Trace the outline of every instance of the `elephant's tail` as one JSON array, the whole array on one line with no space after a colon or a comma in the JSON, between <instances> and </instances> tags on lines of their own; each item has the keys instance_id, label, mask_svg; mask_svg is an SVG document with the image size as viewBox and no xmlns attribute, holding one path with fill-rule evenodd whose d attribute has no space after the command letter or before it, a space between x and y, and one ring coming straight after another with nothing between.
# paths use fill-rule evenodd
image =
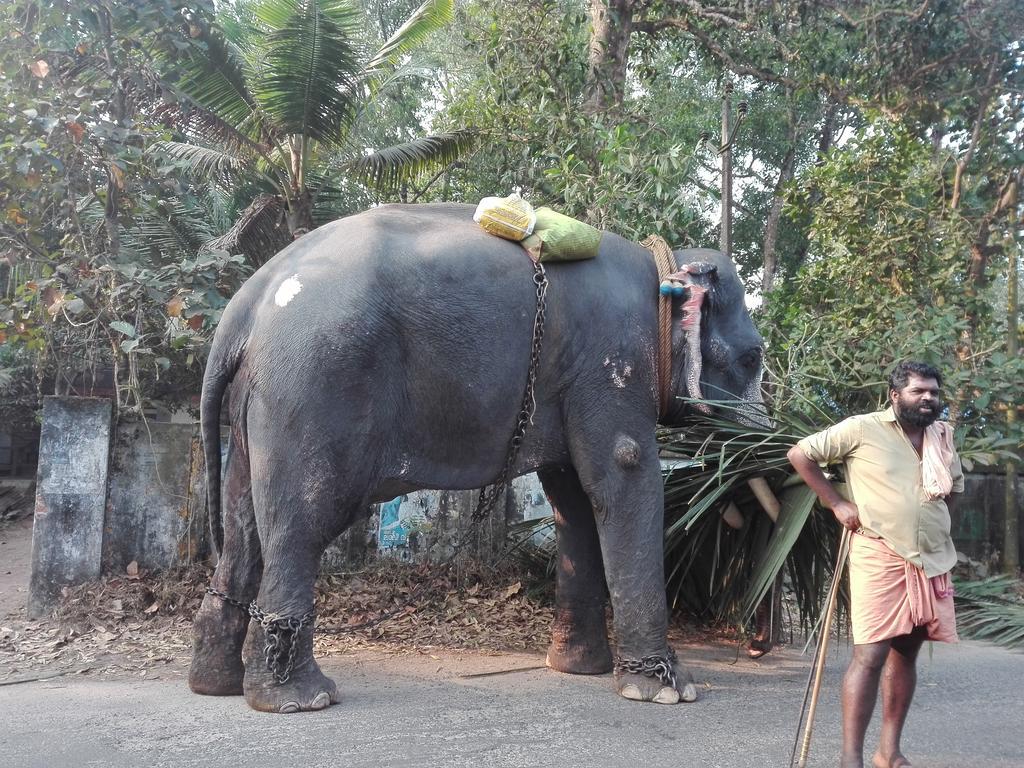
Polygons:
<instances>
[{"instance_id":1,"label":"elephant's tail","mask_svg":"<svg viewBox=\"0 0 1024 768\"><path fill-rule=\"evenodd\" d=\"M204 376L200 406L201 437L205 456L205 461L209 523L215 550L219 557L223 550L224 529L221 507L221 446L220 431L221 411L224 395L237 370L243 348L241 344L236 344L222 323L213 341Z\"/></svg>"}]
</instances>

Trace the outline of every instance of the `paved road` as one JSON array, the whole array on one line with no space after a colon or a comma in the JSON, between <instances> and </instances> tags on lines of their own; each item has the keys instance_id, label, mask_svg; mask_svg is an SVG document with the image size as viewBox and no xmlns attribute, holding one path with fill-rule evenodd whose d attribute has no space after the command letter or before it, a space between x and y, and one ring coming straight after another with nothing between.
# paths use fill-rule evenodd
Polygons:
<instances>
[{"instance_id":1,"label":"paved road","mask_svg":"<svg viewBox=\"0 0 1024 768\"><path fill-rule=\"evenodd\" d=\"M284 717L251 712L239 698L196 697L186 690L180 670L160 671L161 679L73 677L0 687L0 764L3 768L134 767L329 766L333 768L576 767L645 768L699 766L703 768L787 767L808 661L792 650L778 651L757 662L737 658L734 647L681 649L704 688L699 703L672 707L634 704L612 695L609 677L574 677L535 668L543 659L527 654L452 653L395 657L364 651L326 659L322 665L341 685L344 702L324 712ZM1024 655L966 642L958 647L936 646L930 659L927 646L922 653L919 689L905 737L905 749L917 768L1024 768ZM834 766L839 745L837 682L850 650L844 643L831 654L810 766ZM513 669L524 671L473 677L468 676Z\"/></svg>"}]
</instances>

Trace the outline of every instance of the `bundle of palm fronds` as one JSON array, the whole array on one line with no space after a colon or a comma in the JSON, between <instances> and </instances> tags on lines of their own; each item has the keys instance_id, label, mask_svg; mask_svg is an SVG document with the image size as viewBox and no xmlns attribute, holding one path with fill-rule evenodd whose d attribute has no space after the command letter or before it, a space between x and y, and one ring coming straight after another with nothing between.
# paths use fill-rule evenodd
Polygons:
<instances>
[{"instance_id":1,"label":"bundle of palm fronds","mask_svg":"<svg viewBox=\"0 0 1024 768\"><path fill-rule=\"evenodd\" d=\"M975 581L955 580L955 600L957 612L957 626L961 635L968 638L988 641L1008 648L1019 649L1024 648L1024 586L1019 580L1009 576L997 576Z\"/></svg>"},{"instance_id":2,"label":"bundle of palm fronds","mask_svg":"<svg viewBox=\"0 0 1024 768\"><path fill-rule=\"evenodd\" d=\"M754 426L736 421L735 404L720 403L718 408L728 416L698 416L684 429L664 430L658 434L664 456L680 458L679 465L666 471L665 492L666 522L666 574L670 605L706 619L745 623L785 573L785 588L795 601L801 626L808 629L817 619L822 599L833 572L840 527L831 514L816 508L814 494L792 472L785 454L799 439L821 428L795 413L777 413L771 426Z\"/></svg>"}]
</instances>

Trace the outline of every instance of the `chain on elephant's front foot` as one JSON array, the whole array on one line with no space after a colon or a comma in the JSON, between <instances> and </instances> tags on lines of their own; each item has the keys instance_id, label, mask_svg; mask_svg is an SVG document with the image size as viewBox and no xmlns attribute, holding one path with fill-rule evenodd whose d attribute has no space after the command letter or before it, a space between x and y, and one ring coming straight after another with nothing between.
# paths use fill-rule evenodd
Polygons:
<instances>
[{"instance_id":1,"label":"chain on elephant's front foot","mask_svg":"<svg viewBox=\"0 0 1024 768\"><path fill-rule=\"evenodd\" d=\"M619 694L628 700L666 704L689 703L697 700L698 696L697 687L690 674L676 663L674 667L675 679L675 687L655 677L651 677L638 673L616 671L615 676L616 686Z\"/></svg>"},{"instance_id":2,"label":"chain on elephant's front foot","mask_svg":"<svg viewBox=\"0 0 1024 768\"><path fill-rule=\"evenodd\" d=\"M293 664L288 671L286 682L280 682L268 665L265 655L265 632L255 620L250 626L243 653L245 665L244 694L247 703L255 710L283 714L321 710L340 701L336 684L322 673L312 654L312 626L301 629L294 641L298 644Z\"/></svg>"}]
</instances>

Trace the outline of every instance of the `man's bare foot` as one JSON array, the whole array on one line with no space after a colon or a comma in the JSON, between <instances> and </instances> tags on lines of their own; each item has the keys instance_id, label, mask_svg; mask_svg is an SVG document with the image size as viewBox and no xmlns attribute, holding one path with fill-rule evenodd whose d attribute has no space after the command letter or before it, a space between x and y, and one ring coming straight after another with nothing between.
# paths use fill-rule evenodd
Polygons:
<instances>
[{"instance_id":1,"label":"man's bare foot","mask_svg":"<svg viewBox=\"0 0 1024 768\"><path fill-rule=\"evenodd\" d=\"M911 764L907 758L898 752L887 758L877 751L872 760L873 768L911 768Z\"/></svg>"},{"instance_id":2,"label":"man's bare foot","mask_svg":"<svg viewBox=\"0 0 1024 768\"><path fill-rule=\"evenodd\" d=\"M842 753L840 763L840 768L863 768L863 759L862 754L851 755L843 754Z\"/></svg>"}]
</instances>

